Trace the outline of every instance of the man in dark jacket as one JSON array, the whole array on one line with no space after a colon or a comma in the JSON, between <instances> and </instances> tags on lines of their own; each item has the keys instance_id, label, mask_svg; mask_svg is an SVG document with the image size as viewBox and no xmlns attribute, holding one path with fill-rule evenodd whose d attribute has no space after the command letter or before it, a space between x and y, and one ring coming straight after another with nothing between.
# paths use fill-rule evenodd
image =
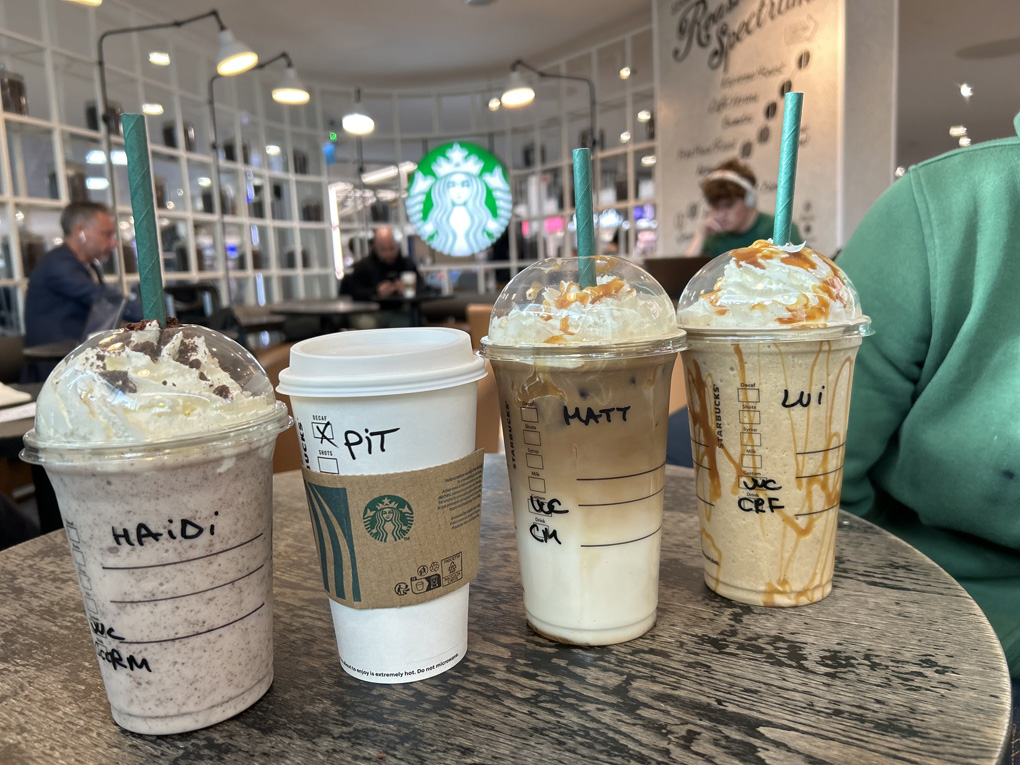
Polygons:
<instances>
[{"instance_id":1,"label":"man in dark jacket","mask_svg":"<svg viewBox=\"0 0 1020 765\"><path fill-rule=\"evenodd\" d=\"M383 227L376 230L368 256L355 263L351 271L345 275L340 284L340 294L351 296L356 300L367 301L377 300L381 298L400 298L402 289L401 274L408 271L414 272L420 285L420 277L413 262L401 253L392 230L388 227Z\"/></svg>"},{"instance_id":2,"label":"man in dark jacket","mask_svg":"<svg viewBox=\"0 0 1020 765\"><path fill-rule=\"evenodd\" d=\"M103 283L101 265L109 259L119 240L111 211L105 205L92 202L80 202L68 205L59 217L65 241L42 257L30 276L25 305L26 347L56 342L80 339L94 298L105 294L117 294ZM128 303L124 316L129 321L141 320L141 307L136 303Z\"/></svg>"}]
</instances>

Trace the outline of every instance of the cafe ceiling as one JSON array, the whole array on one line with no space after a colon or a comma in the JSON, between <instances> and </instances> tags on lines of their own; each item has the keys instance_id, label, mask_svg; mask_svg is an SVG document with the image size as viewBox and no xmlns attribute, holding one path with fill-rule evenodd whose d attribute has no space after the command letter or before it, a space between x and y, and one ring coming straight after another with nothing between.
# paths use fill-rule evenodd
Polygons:
<instances>
[{"instance_id":1,"label":"cafe ceiling","mask_svg":"<svg viewBox=\"0 0 1020 765\"><path fill-rule=\"evenodd\" d=\"M497 0L470 4L462 0L213 0L233 33L267 56L286 48L306 79L354 86L413 86L437 83L499 81L516 57L539 63L651 21L652 0ZM1013 134L1012 119L1020 104L1020 0L900 0L897 163L907 165L955 148L959 139L949 136L949 127L964 124L974 143ZM179 18L208 11L211 0L131 0L131 4L160 18ZM968 102L960 95L959 84L968 83L975 93Z\"/></svg>"},{"instance_id":2,"label":"cafe ceiling","mask_svg":"<svg viewBox=\"0 0 1020 765\"><path fill-rule=\"evenodd\" d=\"M200 13L215 5L227 26L240 38L266 55L286 48L302 74L311 79L363 86L420 85L502 77L516 58L538 59L557 57L558 45L592 36L595 41L651 22L651 0L503 0L466 2L462 0L172 0L130 0L132 5L165 19L171 11L176 19Z\"/></svg>"}]
</instances>

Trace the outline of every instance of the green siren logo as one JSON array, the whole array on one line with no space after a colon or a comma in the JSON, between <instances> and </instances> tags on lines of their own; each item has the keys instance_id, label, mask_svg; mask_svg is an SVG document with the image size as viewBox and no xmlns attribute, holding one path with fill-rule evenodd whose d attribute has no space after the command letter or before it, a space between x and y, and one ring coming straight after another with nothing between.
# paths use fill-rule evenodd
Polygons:
<instances>
[{"instance_id":1,"label":"green siren logo","mask_svg":"<svg viewBox=\"0 0 1020 765\"><path fill-rule=\"evenodd\" d=\"M469 256L486 249L503 233L509 223L511 208L511 194L504 167L495 156L478 146L465 142L456 142L443 145L430 152L422 159L413 175L406 203L407 214L422 239L437 251L454 256Z\"/></svg>"},{"instance_id":2,"label":"green siren logo","mask_svg":"<svg viewBox=\"0 0 1020 765\"><path fill-rule=\"evenodd\" d=\"M363 514L363 520L365 528L369 535L380 542L390 542L405 539L409 535L414 519L414 514L412 508L403 498L393 495L384 495L371 500L367 505Z\"/></svg>"}]
</instances>

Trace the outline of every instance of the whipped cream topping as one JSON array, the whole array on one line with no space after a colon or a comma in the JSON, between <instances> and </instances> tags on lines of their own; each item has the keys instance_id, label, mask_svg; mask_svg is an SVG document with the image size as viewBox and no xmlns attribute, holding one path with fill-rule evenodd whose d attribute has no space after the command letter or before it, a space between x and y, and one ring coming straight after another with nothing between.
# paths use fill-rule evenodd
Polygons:
<instances>
[{"instance_id":1,"label":"whipped cream topping","mask_svg":"<svg viewBox=\"0 0 1020 765\"><path fill-rule=\"evenodd\" d=\"M560 281L557 286L543 287L537 283L526 292L527 301L516 305L504 316L491 316L487 341L492 344L514 346L614 344L676 337L678 333L671 301L665 293L637 289L619 276L603 272L597 277L595 286L583 289L574 281Z\"/></svg>"},{"instance_id":2,"label":"whipped cream topping","mask_svg":"<svg viewBox=\"0 0 1020 765\"><path fill-rule=\"evenodd\" d=\"M241 425L273 414L277 403L272 388L264 373L245 350L219 334L200 327L180 326L163 329L154 320L137 329L117 330L95 337L60 363L47 380L37 400L36 436L40 444L126 444L175 439Z\"/></svg>"},{"instance_id":3,"label":"whipped cream topping","mask_svg":"<svg viewBox=\"0 0 1020 765\"><path fill-rule=\"evenodd\" d=\"M803 245L774 246L769 240L758 240L748 247L734 250L715 259L692 280L678 306L677 319L680 327L775 328L821 327L851 324L863 318L856 293L846 275L831 260ZM722 274L706 285L705 280L717 275L723 262Z\"/></svg>"}]
</instances>

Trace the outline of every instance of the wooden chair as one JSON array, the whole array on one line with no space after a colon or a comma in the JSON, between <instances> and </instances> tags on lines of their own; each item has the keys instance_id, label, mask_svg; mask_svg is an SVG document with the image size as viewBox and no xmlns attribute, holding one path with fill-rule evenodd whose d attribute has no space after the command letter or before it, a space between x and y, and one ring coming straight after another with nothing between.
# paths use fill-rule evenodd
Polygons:
<instances>
[{"instance_id":1,"label":"wooden chair","mask_svg":"<svg viewBox=\"0 0 1020 765\"><path fill-rule=\"evenodd\" d=\"M476 446L488 453L497 453L500 449L500 431L501 427L497 388L491 364L485 360L487 376L478 382L478 401L476 417ZM480 341L487 333L492 304L467 304L466 314L472 346L476 351L480 349Z\"/></svg>"},{"instance_id":2,"label":"wooden chair","mask_svg":"<svg viewBox=\"0 0 1020 765\"><path fill-rule=\"evenodd\" d=\"M296 428L292 427L278 437L273 459L274 473L287 471L301 468L301 454ZM255 356L266 372L274 388L279 384L279 376L281 371L289 366L289 355L293 343L288 343L265 348L255 352ZM293 413L288 396L277 393L277 398L285 403L293 416Z\"/></svg>"}]
</instances>

